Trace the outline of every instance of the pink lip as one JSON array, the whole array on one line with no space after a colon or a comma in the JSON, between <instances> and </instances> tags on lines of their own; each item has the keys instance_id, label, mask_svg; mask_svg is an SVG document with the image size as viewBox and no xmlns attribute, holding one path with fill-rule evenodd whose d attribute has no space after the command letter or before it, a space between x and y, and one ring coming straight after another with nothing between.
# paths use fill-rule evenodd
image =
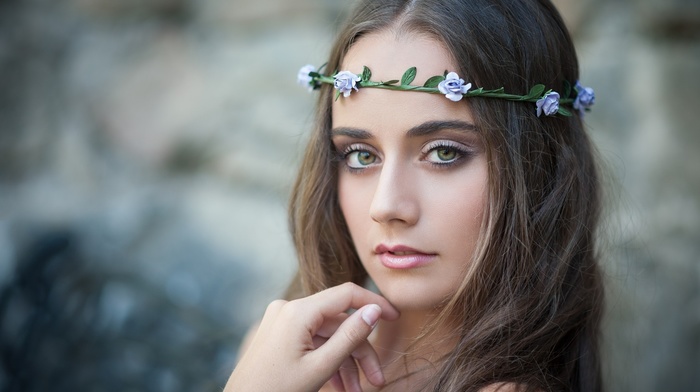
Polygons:
<instances>
[{"instance_id":1,"label":"pink lip","mask_svg":"<svg viewBox=\"0 0 700 392\"><path fill-rule=\"evenodd\" d=\"M375 248L374 253L378 255L381 262L385 267L393 269L407 269L420 267L432 262L437 255L432 253L426 253L407 246L399 245L389 246L381 244ZM400 255L394 253L405 253Z\"/></svg>"}]
</instances>

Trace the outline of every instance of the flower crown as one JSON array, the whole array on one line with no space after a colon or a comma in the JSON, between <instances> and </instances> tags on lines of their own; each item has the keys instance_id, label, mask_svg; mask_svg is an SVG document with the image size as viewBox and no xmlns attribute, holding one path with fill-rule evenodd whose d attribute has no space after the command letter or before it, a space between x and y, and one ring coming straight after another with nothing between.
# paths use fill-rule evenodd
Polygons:
<instances>
[{"instance_id":1,"label":"flower crown","mask_svg":"<svg viewBox=\"0 0 700 392\"><path fill-rule=\"evenodd\" d=\"M297 77L297 82L311 91L320 88L322 83L332 84L336 90L335 99L337 100L341 94L345 97L349 96L353 90L358 91L358 87L365 88L369 87L403 91L416 91L437 94L442 94L452 101L458 102L464 97L483 97L535 103L538 117L543 113L547 116L558 114L565 116L571 116L572 112L560 105L570 105L582 115L585 111L589 111L595 100L595 95L592 88L583 86L577 81L573 87L566 81L563 98L556 92L540 84L534 85L526 95L518 95L505 93L503 88L488 90L481 88L472 89L472 83L467 83L454 72L445 71L444 75L431 76L422 86L411 85L416 75L416 67L409 68L399 80L379 81L371 81L371 70L365 65L360 76L348 71L340 71L331 76L322 75L320 70L311 65L306 65L299 70Z\"/></svg>"}]
</instances>

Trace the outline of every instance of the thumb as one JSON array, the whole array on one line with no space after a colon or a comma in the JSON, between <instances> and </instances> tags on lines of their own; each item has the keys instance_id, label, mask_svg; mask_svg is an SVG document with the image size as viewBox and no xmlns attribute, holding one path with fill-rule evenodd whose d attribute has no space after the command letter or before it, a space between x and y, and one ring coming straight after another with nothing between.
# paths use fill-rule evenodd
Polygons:
<instances>
[{"instance_id":1,"label":"thumb","mask_svg":"<svg viewBox=\"0 0 700 392\"><path fill-rule=\"evenodd\" d=\"M337 370L345 359L353 353L357 347L365 341L376 325L381 315L382 311L378 305L374 304L369 304L361 308L345 320L325 343L309 355L318 363L318 370L322 369L331 375Z\"/></svg>"}]
</instances>

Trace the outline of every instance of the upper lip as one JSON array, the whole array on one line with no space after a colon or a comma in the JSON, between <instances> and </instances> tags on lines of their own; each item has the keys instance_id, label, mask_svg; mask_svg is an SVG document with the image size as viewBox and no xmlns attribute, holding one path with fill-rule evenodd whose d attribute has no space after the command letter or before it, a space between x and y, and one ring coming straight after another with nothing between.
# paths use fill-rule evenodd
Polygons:
<instances>
[{"instance_id":1,"label":"upper lip","mask_svg":"<svg viewBox=\"0 0 700 392\"><path fill-rule=\"evenodd\" d=\"M391 245L379 244L374 250L374 254L380 254L389 252L392 253L424 254L433 254L431 253L422 251L408 246L402 245Z\"/></svg>"}]
</instances>

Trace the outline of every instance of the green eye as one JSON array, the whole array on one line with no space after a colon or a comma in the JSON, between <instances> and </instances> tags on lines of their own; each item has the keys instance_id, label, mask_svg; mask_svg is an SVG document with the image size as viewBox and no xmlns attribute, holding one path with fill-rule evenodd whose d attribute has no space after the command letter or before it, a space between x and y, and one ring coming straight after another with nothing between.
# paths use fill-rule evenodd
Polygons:
<instances>
[{"instance_id":1,"label":"green eye","mask_svg":"<svg viewBox=\"0 0 700 392\"><path fill-rule=\"evenodd\" d=\"M460 153L454 148L450 147L440 147L432 150L428 155L427 160L433 163L438 164L443 164L450 163L456 161L460 157Z\"/></svg>"},{"instance_id":2,"label":"green eye","mask_svg":"<svg viewBox=\"0 0 700 392\"><path fill-rule=\"evenodd\" d=\"M469 151L459 143L447 140L440 140L426 146L424 150L426 155L424 159L432 164L445 167L463 161L461 159L470 155Z\"/></svg>"},{"instance_id":3,"label":"green eye","mask_svg":"<svg viewBox=\"0 0 700 392\"><path fill-rule=\"evenodd\" d=\"M376 162L377 158L375 155L368 151L353 151L347 155L347 165L351 168L362 168L370 165Z\"/></svg>"},{"instance_id":4,"label":"green eye","mask_svg":"<svg viewBox=\"0 0 700 392\"><path fill-rule=\"evenodd\" d=\"M444 161L450 161L454 160L457 156L457 152L454 149L450 148L441 148L437 150L436 151L436 155L439 160Z\"/></svg>"},{"instance_id":5,"label":"green eye","mask_svg":"<svg viewBox=\"0 0 700 392\"><path fill-rule=\"evenodd\" d=\"M358 152L357 157L359 163L363 165L368 165L373 163L377 159L374 155L370 153L365 151L360 151L362 152Z\"/></svg>"}]
</instances>

